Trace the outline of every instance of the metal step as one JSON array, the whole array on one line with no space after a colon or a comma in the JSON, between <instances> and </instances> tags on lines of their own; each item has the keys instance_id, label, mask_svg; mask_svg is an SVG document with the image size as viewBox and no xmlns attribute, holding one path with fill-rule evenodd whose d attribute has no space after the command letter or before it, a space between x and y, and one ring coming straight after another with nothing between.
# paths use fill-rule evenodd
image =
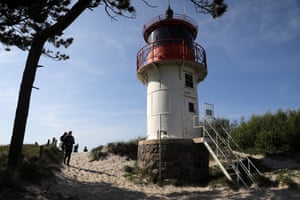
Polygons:
<instances>
[{"instance_id":1,"label":"metal step","mask_svg":"<svg viewBox=\"0 0 300 200\"><path fill-rule=\"evenodd\" d=\"M237 178L237 183L242 182L245 187L249 189L249 185L246 182L245 178L249 179L252 183L256 183L255 179L250 170L251 168L256 174L263 175L256 167L249 158L246 157L247 167L243 162L239 155L235 154L233 150L229 144L233 144L236 149L241 150L238 146L233 140L226 130L222 127L225 133L226 138L223 137L223 135L219 134L216 129L212 126L211 121L206 121L204 117L203 126L203 142L206 147L228 180L233 181L232 176L225 168L221 161L221 160L225 160L229 166L230 166L234 173ZM246 175L246 177L243 176Z\"/></svg>"}]
</instances>

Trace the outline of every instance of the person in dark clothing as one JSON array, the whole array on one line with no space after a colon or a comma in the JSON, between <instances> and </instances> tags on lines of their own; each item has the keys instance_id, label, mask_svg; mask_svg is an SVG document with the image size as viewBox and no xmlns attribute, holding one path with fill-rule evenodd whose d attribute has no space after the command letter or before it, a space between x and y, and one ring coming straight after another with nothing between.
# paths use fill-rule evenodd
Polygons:
<instances>
[{"instance_id":1,"label":"person in dark clothing","mask_svg":"<svg viewBox=\"0 0 300 200\"><path fill-rule=\"evenodd\" d=\"M74 152L78 152L79 144L76 144L74 147Z\"/></svg>"},{"instance_id":2,"label":"person in dark clothing","mask_svg":"<svg viewBox=\"0 0 300 200\"><path fill-rule=\"evenodd\" d=\"M86 152L88 152L87 146L85 146L83 151Z\"/></svg>"},{"instance_id":3,"label":"person in dark clothing","mask_svg":"<svg viewBox=\"0 0 300 200\"><path fill-rule=\"evenodd\" d=\"M71 154L73 149L73 145L75 142L74 137L72 135L72 131L69 131L68 135L66 136L64 140L65 148L64 163L65 164L69 165L70 160L71 158Z\"/></svg>"},{"instance_id":4,"label":"person in dark clothing","mask_svg":"<svg viewBox=\"0 0 300 200\"><path fill-rule=\"evenodd\" d=\"M60 137L61 143L61 147L62 151L65 151L65 145L64 141L66 137L68 134L67 132L63 132L65 133Z\"/></svg>"}]
</instances>

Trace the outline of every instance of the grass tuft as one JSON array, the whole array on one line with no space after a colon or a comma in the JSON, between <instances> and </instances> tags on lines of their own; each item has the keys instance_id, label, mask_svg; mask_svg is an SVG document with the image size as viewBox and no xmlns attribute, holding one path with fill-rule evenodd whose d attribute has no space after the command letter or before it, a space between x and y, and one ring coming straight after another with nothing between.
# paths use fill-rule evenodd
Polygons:
<instances>
[{"instance_id":1,"label":"grass tuft","mask_svg":"<svg viewBox=\"0 0 300 200\"><path fill-rule=\"evenodd\" d=\"M99 146L93 149L92 150L90 154L92 162L94 160L104 159L109 153L117 155L126 157L129 159L133 160L137 160L137 158L138 142L143 139L141 138L139 138L125 142L108 143L107 146Z\"/></svg>"},{"instance_id":2,"label":"grass tuft","mask_svg":"<svg viewBox=\"0 0 300 200\"><path fill-rule=\"evenodd\" d=\"M22 185L29 183L32 184L36 184L46 179L51 179L55 177L55 172L60 170L63 156L63 154L57 147L50 145L41 147L37 145L33 145L24 145L22 153L24 158L21 166L17 169L12 169L7 166L8 154L8 146L0 146L0 185L2 189L5 188L9 189L22 190Z\"/></svg>"}]
</instances>

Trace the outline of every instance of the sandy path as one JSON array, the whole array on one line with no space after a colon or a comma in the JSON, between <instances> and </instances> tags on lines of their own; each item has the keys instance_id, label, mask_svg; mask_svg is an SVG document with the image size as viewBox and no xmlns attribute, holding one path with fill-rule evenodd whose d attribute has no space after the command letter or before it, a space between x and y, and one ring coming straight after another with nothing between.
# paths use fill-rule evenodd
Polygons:
<instances>
[{"instance_id":1,"label":"sandy path","mask_svg":"<svg viewBox=\"0 0 300 200\"><path fill-rule=\"evenodd\" d=\"M123 177L124 172L123 168L127 165L132 167L136 161L129 161L122 157L112 155L101 161L97 161L89 162L88 153L73 153L69 167L66 166L59 175L58 182L50 187L50 192L62 194L65 196L73 197L75 199L86 200L117 199L115 200L128 199L183 199L181 200L190 199L300 199L300 192L297 190L292 190L285 188L279 188L263 189L259 191L254 189L246 190L242 189L238 191L233 191L226 188L217 188L213 189L208 187L196 187L188 186L182 187L168 186L160 187L156 185L150 184L145 185L141 184L135 184Z\"/></svg>"}]
</instances>

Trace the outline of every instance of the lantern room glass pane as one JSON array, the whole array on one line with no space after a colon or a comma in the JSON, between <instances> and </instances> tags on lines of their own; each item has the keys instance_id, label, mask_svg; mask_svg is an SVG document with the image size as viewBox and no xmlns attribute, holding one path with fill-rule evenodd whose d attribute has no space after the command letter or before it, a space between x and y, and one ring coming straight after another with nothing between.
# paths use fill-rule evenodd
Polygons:
<instances>
[{"instance_id":1,"label":"lantern room glass pane","mask_svg":"<svg viewBox=\"0 0 300 200\"><path fill-rule=\"evenodd\" d=\"M183 41L187 44L191 44L193 40L193 37L191 32L186 28L182 26L176 25L166 25L161 27L160 27L151 32L148 37L148 42L151 43L155 42L156 45L167 44L181 43Z\"/></svg>"}]
</instances>

